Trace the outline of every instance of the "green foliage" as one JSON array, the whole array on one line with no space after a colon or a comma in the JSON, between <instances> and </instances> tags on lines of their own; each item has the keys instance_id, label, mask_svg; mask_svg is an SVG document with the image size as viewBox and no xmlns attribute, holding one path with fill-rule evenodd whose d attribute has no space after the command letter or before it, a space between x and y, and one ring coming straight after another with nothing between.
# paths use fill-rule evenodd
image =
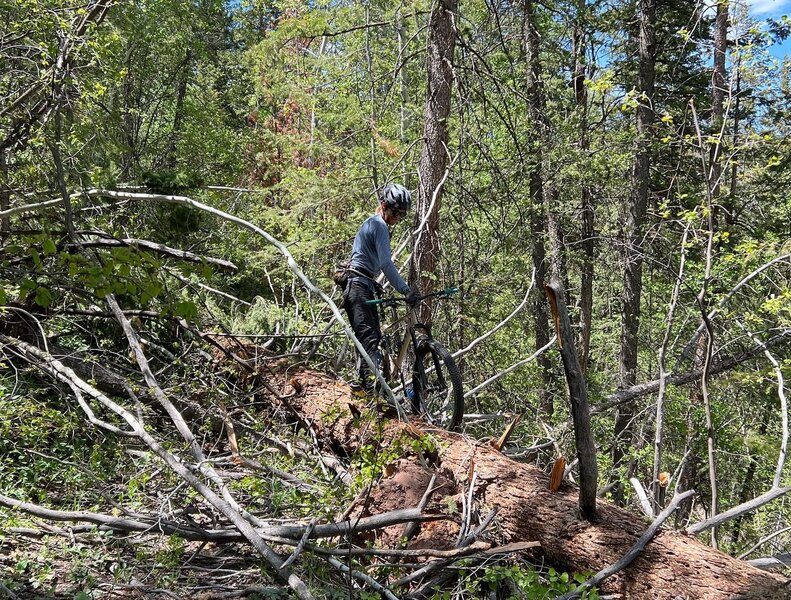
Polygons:
<instances>
[{"instance_id":1,"label":"green foliage","mask_svg":"<svg viewBox=\"0 0 791 600\"><path fill-rule=\"evenodd\" d=\"M25 384L3 375L0 379L0 478L3 482L4 493L22 499L29 499L35 502L46 502L50 490L58 489L76 501L82 498L91 501L93 492L91 491L102 473L114 472L122 460L122 447L114 441L107 441L85 429L83 418L63 404L63 400L27 392Z\"/></svg>"},{"instance_id":2,"label":"green foliage","mask_svg":"<svg viewBox=\"0 0 791 600\"><path fill-rule=\"evenodd\" d=\"M405 456L423 454L435 454L438 449L437 442L430 434L424 433L418 439L402 431L392 439L387 446L383 447L376 442L365 444L361 446L352 458L352 464L356 473L355 488L361 490L383 476L388 465ZM376 438L381 436L382 421L375 415L363 413L360 417L360 421L371 422L378 431Z\"/></svg>"},{"instance_id":3,"label":"green foliage","mask_svg":"<svg viewBox=\"0 0 791 600\"><path fill-rule=\"evenodd\" d=\"M482 569L483 573L470 578L465 579L465 593L479 597L484 597L491 592L495 592L500 589L513 590L509 595L502 597L512 600L527 598L531 600L548 600L573 590L580 584L587 580L587 576L583 574L571 575L565 572L559 572L552 568L542 571L526 565L504 565L497 564L487 566ZM598 600L598 591L594 588L581 594L581 598L589 600ZM432 597L437 600L452 596L445 596L441 593ZM504 583L509 583L509 587L503 587Z\"/></svg>"},{"instance_id":4,"label":"green foliage","mask_svg":"<svg viewBox=\"0 0 791 600\"><path fill-rule=\"evenodd\" d=\"M425 50L431 4L423 0L395 4L244 0L115 2L102 23L88 27L75 45L61 99L43 119L25 123L37 101L56 98L52 73L59 49L87 8L53 1L14 0L0 5L4 25L0 79L0 142L20 132L20 142L1 155L0 200L12 207L61 197L52 149L59 149L79 242L97 237L140 238L235 262L237 273L219 273L134 247L81 248L70 241L62 205L11 217L0 248L0 316L3 333L56 344L133 380L125 337L106 313L106 296L113 293L124 310L140 312L133 321L168 395L184 396L191 406L215 412L220 398L238 406L249 429L280 426L279 417L251 412L261 402L248 382L219 381L206 362L195 367L184 355L213 351L175 323L180 318L202 330L285 336L268 346L275 353L307 352L297 336L325 331L328 311L294 279L278 251L250 232L187 207L137 200L119 202L78 196L91 186L187 196L250 221L283 242L312 280L328 292L330 265L347 256L356 228L376 206L374 190L391 178L418 189L426 96ZM669 0L658 13L656 90L652 99L636 91L634 8L631 3L536 3L545 122L533 122L527 103L523 5L497 6L474 0L459 8L452 105L446 149L453 162L438 201L440 252L434 282L462 287L461 300L436 306L432 332L454 351L501 323L522 300L539 249L548 249L546 218L562 233L561 264L576 326L586 253L582 198L587 193L594 203L594 299L588 391L592 403L601 405L618 386L626 213L630 210L635 149L651 154L648 212L644 226L637 380L655 380L666 332L665 367L677 375L693 367L694 348L686 347L704 312L715 309L715 361L751 349L747 331L764 341L791 328L791 281L786 260L762 267L790 251L791 64L773 60L766 43L789 36L787 17L763 26L732 4L728 66L734 87L723 140L709 121L711 16L689 1ZM98 501L98 483L114 475L117 495L127 506L142 508L152 487L176 484L141 458L136 471L122 457L123 443L90 427L66 389L46 388L9 353L0 370L0 475L4 493L20 498L87 505ZM782 433L776 371L760 356L710 382L722 507L762 493L772 482ZM357 475L351 490L323 484L307 491L261 474L233 481L232 490L258 511L280 517L331 516L401 455L436 453L436 440L401 438L383 448L379 429L351 460ZM568 421L567 395L557 349L542 355L548 377L532 361L468 400L468 412L526 415L511 439L514 447L545 447L547 428ZM536 352L535 315L544 298L538 280L527 305L504 327L463 358L464 382L471 387ZM665 390L664 468L671 472L687 457L706 461L705 414L685 386ZM577 577L498 565L465 582L473 596L512 580L529 598L564 593ZM652 478L655 396L635 400L634 444L626 461L645 484ZM790 520L785 506L770 506L736 524L722 526L734 555ZM173 570L190 548L176 537L168 545L140 552L163 585L176 586ZM351 370L351 354L336 326L316 348L312 367ZM48 565L20 556L14 572L42 595L53 593L54 576ZM97 557L53 545L44 553L71 552L78 594L92 595ZM710 210L705 177L713 146L724 141L722 191ZM347 597L321 562L305 558L305 571L314 570L325 597ZM638 139L633 114L647 102L657 111L652 139ZM539 466L550 463L556 449L573 456L573 433L565 428L550 450L530 452ZM270 463L315 483L324 475L294 460L277 458ZM593 431L603 451L612 442L612 413L597 414ZM609 453L597 456L602 482L626 481L627 469L615 472ZM575 43L581 42L584 89L571 85ZM484 439L500 433L502 422L470 425L465 432ZM791 377L788 344L771 347L787 382ZM712 273L705 282L709 217L715 223ZM680 274L679 298L667 332L669 303ZM545 393L555 404L551 418L537 404ZM205 443L219 436L211 424L200 424ZM416 222L392 231L397 243ZM531 187L541 174L544 197ZM238 297L240 304L203 286ZM763 269L738 291L737 283Z\"/></svg>"}]
</instances>

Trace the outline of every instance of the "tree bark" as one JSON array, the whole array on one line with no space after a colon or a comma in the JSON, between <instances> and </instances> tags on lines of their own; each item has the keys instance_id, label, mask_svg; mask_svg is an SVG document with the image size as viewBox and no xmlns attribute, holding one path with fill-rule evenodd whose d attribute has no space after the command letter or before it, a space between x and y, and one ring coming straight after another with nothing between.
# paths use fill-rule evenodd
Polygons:
<instances>
[{"instance_id":1,"label":"tree bark","mask_svg":"<svg viewBox=\"0 0 791 600\"><path fill-rule=\"evenodd\" d=\"M528 178L531 203L530 216L530 228L533 245L532 260L538 286L543 285L548 279L546 248L548 221L545 208L542 146L544 122L543 94L541 90L541 67L539 59L539 34L536 26L532 0L524 0L524 21L523 42L527 69L526 90L531 126L529 133L531 154L533 159ZM548 357L542 354L537 360L543 384L538 393L540 409L545 418L550 419L554 411L551 392L552 386L551 366ZM544 347L550 339L546 304L539 294L533 302L533 317L536 349Z\"/></svg>"},{"instance_id":2,"label":"tree bark","mask_svg":"<svg viewBox=\"0 0 791 600\"><path fill-rule=\"evenodd\" d=\"M590 425L590 412L587 393L587 388L577 355L570 321L562 287L558 281L554 279L546 287L556 327L558 342L568 385L572 417L574 425L575 441L580 473L580 498L579 503L581 515L588 520L596 519L596 498L598 474L595 445Z\"/></svg>"},{"instance_id":3,"label":"tree bark","mask_svg":"<svg viewBox=\"0 0 791 600\"><path fill-rule=\"evenodd\" d=\"M0 212L7 211L10 207L10 192L9 169L9 157L10 151L3 149L0 152ZM0 245L4 244L10 230L10 217L4 216L0 218Z\"/></svg>"},{"instance_id":4,"label":"tree bark","mask_svg":"<svg viewBox=\"0 0 791 600\"><path fill-rule=\"evenodd\" d=\"M725 138L724 121L724 102L727 89L726 80L726 59L729 10L729 0L718 0L714 34L714 47L712 85L711 134L716 141L712 146L710 150L708 181L709 194L713 200L720 195L721 181L723 170L722 166L723 142Z\"/></svg>"},{"instance_id":5,"label":"tree bark","mask_svg":"<svg viewBox=\"0 0 791 600\"><path fill-rule=\"evenodd\" d=\"M427 84L423 141L419 169L419 184L416 211L416 225L426 221L425 228L415 241L409 276L410 287L421 294L428 294L435 285L440 254L440 220L439 215L442 199L445 174L449 161L447 144L448 138L448 119L450 112L453 77L452 63L454 52L456 31L455 20L459 0L437 0L430 16L427 55ZM431 302L425 302L421 307L420 320L425 323L431 323Z\"/></svg>"},{"instance_id":6,"label":"tree bark","mask_svg":"<svg viewBox=\"0 0 791 600\"><path fill-rule=\"evenodd\" d=\"M474 499L482 515L496 509L497 536L502 542L539 541L546 563L563 570L597 572L621 559L639 539L649 525L645 520L599 499L596 522L581 521L578 516L578 489L565 482L557 492L549 492L549 476L535 467L511 460L489 445L459 434L439 430L415 419L408 424L385 420L382 434L375 434L369 425L354 425L348 391L328 377L312 373L299 398L293 404L305 421L313 423L317 438L328 447L351 452L376 436L376 442L384 447L397 436L431 435L438 444L431 471L414 459L402 459L386 470L393 474L384 479L372 493L372 506L398 492L399 502L409 504L411 496L419 500L433 471L452 474L457 488L470 485L469 474L475 471ZM693 538L673 531L661 530L632 563L602 583L600 589L607 594L621 594L623 598L669 600L680 597L713 600L740 598L770 599L787 597L786 579L762 571L709 547ZM446 537L447 548L455 544L457 528ZM414 490L404 489L403 484L420 478ZM404 462L412 466L409 477L399 470ZM431 502L444 502L440 497Z\"/></svg>"},{"instance_id":7,"label":"tree bark","mask_svg":"<svg viewBox=\"0 0 791 600\"><path fill-rule=\"evenodd\" d=\"M653 102L654 88L656 40L655 36L656 10L655 0L638 0L640 24L639 41L639 74L636 88L641 95L637 110L637 134L632 175L632 187L623 235L623 259L624 267L621 318L621 332L618 381L620 390L628 388L636 383L638 356L638 336L640 316L643 252L641 245L648 197L650 176L650 144L654 119ZM613 464L616 470L622 467L631 441L630 424L633 417L631 408L620 406L616 416L613 449ZM623 487L619 484L614 488L613 495L617 503L622 504L624 500Z\"/></svg>"},{"instance_id":8,"label":"tree bark","mask_svg":"<svg viewBox=\"0 0 791 600\"><path fill-rule=\"evenodd\" d=\"M581 265L579 336L579 361L583 373L587 372L589 360L592 321L594 267L594 202L592 190L586 181L583 181L580 202L581 224L581 248L582 252ZM573 49L573 84L576 108L579 119L579 137L580 155L585 158L590 148L588 109L588 97L586 84L585 46L587 38L585 32L586 0L578 0L574 24L572 45Z\"/></svg>"}]
</instances>

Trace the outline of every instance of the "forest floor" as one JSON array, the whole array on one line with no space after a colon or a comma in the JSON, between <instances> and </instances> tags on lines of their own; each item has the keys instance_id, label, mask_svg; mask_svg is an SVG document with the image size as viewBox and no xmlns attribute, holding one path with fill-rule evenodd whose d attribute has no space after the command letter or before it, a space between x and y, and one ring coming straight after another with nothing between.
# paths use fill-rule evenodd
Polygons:
<instances>
[{"instance_id":1,"label":"forest floor","mask_svg":"<svg viewBox=\"0 0 791 600\"><path fill-rule=\"evenodd\" d=\"M6 589L0 588L0 598L12 594L19 598L65 598L81 600L92 598L195 598L203 600L237 597L275 598L288 596L288 590L277 586L261 586L263 562L249 545L204 543L150 533L99 531L79 523L51 523L17 512L9 514L0 531L0 580ZM286 420L292 408L288 400L294 397L323 406L349 398L349 387L341 381L309 370L286 368L269 371L263 381L261 372L256 374L255 388L264 385L274 392L267 395L269 401L250 414L257 422L271 424ZM388 466L387 486L358 496L345 512L352 515L373 514L417 505L428 484L423 474L411 461L403 459ZM421 534L410 547L421 548L451 547L455 539L446 522L438 521L421 526ZM145 492L146 506L135 506L134 512L158 513L169 503L165 490L157 490L157 477L148 482ZM396 545L403 531L403 525L380 530L377 545ZM213 458L231 465L231 448L228 438L222 438L212 449ZM47 499L61 507L70 505L64 490L49 489ZM251 474L237 464L223 472L230 480L238 480ZM94 510L105 513L122 511L108 502L105 506L70 506L74 510ZM211 526L211 517L198 511L188 518L198 524ZM367 415L374 415L377 408L373 399L354 399L355 403L369 404ZM242 433L238 441L242 454L247 441ZM287 556L293 548L274 547ZM374 542L373 536L359 542Z\"/></svg>"}]
</instances>

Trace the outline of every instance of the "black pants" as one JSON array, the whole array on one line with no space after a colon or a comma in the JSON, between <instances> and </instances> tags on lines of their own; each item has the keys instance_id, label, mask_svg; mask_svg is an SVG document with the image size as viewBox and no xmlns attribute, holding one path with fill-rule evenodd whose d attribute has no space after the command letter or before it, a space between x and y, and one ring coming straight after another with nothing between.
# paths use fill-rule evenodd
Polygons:
<instances>
[{"instance_id":1,"label":"black pants","mask_svg":"<svg viewBox=\"0 0 791 600\"><path fill-rule=\"evenodd\" d=\"M381 370L382 356L379 347L381 336L380 321L376 306L369 305L365 302L376 298L376 291L374 283L366 278L358 277L353 277L348 280L344 295L344 306L354 333L379 370ZM367 363L358 353L357 362L357 369L360 385L368 391L373 391L376 381L376 377L371 371Z\"/></svg>"}]
</instances>

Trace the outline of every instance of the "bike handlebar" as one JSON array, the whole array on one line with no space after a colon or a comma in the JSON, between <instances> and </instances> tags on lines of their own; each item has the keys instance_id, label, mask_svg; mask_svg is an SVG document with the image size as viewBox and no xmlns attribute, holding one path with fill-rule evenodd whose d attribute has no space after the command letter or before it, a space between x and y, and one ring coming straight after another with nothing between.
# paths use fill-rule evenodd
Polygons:
<instances>
[{"instance_id":1,"label":"bike handlebar","mask_svg":"<svg viewBox=\"0 0 791 600\"><path fill-rule=\"evenodd\" d=\"M438 291L429 293L429 294L418 296L417 301L420 302L432 297L443 299L449 298L459 292L459 289L455 287L451 287ZM393 305L406 303L406 298L399 298L391 297L389 298L375 299L366 301L366 304L373 305Z\"/></svg>"}]
</instances>

